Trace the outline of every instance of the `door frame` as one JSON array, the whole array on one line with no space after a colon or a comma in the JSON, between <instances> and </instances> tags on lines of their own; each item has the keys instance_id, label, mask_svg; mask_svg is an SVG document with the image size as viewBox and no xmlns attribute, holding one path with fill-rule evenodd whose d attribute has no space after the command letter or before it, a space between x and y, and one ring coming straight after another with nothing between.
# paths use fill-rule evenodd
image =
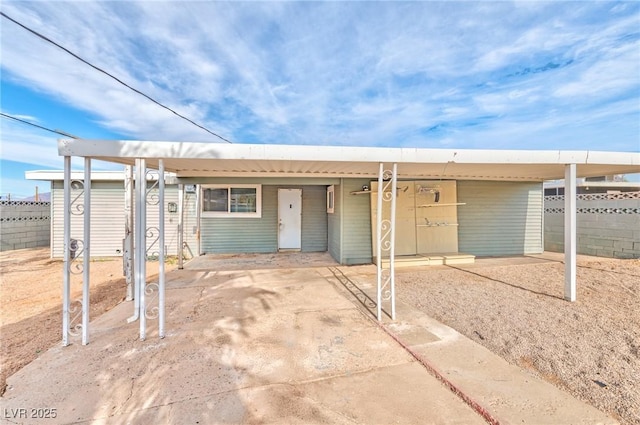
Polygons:
<instances>
[{"instance_id":1,"label":"door frame","mask_svg":"<svg viewBox=\"0 0 640 425\"><path fill-rule=\"evenodd\" d=\"M301 251L302 247L302 188L278 188L278 197L277 208L278 212L277 216L277 236L278 250L279 252L286 251ZM281 233L280 228L282 224L281 209L281 191L293 192L297 192L299 195L299 201L300 211L298 225L298 247L281 247Z\"/></svg>"}]
</instances>

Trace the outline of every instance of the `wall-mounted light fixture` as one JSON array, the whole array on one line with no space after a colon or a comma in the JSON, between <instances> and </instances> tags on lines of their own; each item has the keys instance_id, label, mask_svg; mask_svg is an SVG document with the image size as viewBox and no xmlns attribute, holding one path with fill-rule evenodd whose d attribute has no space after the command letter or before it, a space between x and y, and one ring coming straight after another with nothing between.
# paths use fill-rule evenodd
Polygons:
<instances>
[{"instance_id":1,"label":"wall-mounted light fixture","mask_svg":"<svg viewBox=\"0 0 640 425\"><path fill-rule=\"evenodd\" d=\"M168 205L168 212L171 213L177 213L178 209L178 207L177 203L173 202L169 202Z\"/></svg>"}]
</instances>

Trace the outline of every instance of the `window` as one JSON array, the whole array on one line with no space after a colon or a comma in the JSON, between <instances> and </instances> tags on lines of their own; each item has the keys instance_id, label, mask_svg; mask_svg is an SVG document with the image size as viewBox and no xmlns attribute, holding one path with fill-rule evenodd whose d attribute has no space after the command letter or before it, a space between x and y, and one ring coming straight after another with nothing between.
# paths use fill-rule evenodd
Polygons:
<instances>
[{"instance_id":1,"label":"window","mask_svg":"<svg viewBox=\"0 0 640 425\"><path fill-rule=\"evenodd\" d=\"M202 205L203 217L261 217L261 185L208 185L203 186L202 197Z\"/></svg>"},{"instance_id":2,"label":"window","mask_svg":"<svg viewBox=\"0 0 640 425\"><path fill-rule=\"evenodd\" d=\"M327 213L334 213L335 192L335 188L334 185L332 185L327 187Z\"/></svg>"}]
</instances>

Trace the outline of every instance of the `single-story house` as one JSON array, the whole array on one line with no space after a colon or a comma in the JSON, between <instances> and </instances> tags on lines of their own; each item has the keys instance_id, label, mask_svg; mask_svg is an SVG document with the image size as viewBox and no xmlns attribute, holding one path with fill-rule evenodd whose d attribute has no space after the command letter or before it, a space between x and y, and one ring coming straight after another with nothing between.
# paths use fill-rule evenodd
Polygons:
<instances>
[{"instance_id":1,"label":"single-story house","mask_svg":"<svg viewBox=\"0 0 640 425\"><path fill-rule=\"evenodd\" d=\"M71 168L71 157L84 158L84 206L84 229L88 237L95 208L91 201L92 184L91 159L117 163L136 168L135 182L146 181L146 185L136 185L136 228L145 229L150 192L147 169L158 170L158 193L165 198L165 173L170 173L183 194L185 186L196 187L195 221L199 253L303 251L328 251L339 264L358 264L375 262L378 266L378 306L380 314L381 297L389 296L394 311L393 279L395 259L405 256L421 256L457 260L457 255L489 256L539 253L543 251L543 181L564 178L569 182L568 193L575 193L575 180L579 177L640 172L640 153L577 151L518 151L269 145L66 139L59 141L59 155L66 157L63 186L64 246L69 246L71 238L70 216L73 210ZM568 254L565 297L575 300L575 242L564 244ZM137 287L144 286L144 243L136 246ZM575 237L575 200L567 200L568 240ZM161 233L166 233L165 199L158 210ZM146 232L138 230L137 240L144 241ZM144 335L144 314L140 314L142 339ZM184 206L177 219L183 227ZM146 308L142 300L137 313ZM67 250L63 249L66 261L70 261Z\"/></svg>"}]
</instances>

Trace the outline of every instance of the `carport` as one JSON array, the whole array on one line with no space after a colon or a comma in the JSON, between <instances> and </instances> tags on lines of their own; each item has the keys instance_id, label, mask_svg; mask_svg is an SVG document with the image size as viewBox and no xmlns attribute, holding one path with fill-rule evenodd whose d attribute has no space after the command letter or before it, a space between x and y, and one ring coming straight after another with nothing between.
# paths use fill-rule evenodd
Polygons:
<instances>
[{"instance_id":1,"label":"carport","mask_svg":"<svg viewBox=\"0 0 640 425\"><path fill-rule=\"evenodd\" d=\"M376 197L375 254L377 269L377 318L382 321L384 312L395 321L395 268L396 192L399 179L469 180L537 182L565 178L565 300L576 301L576 178L640 172L640 155L636 153L580 151L523 151L395 148L229 144L174 142L62 139L58 143L59 154L64 157L64 226L63 345L69 344L69 336L81 333L83 345L89 343L89 313L91 194L91 167L93 158L134 167L135 199L131 204L135 211L133 263L134 275L134 313L130 320L139 320L141 340L146 338L147 320L157 320L159 337L164 338L164 249L157 249L164 246L164 182L166 173L171 172L180 180L217 177L288 178L365 178L377 181L378 190L370 192ZM83 273L83 293L79 312L71 308L70 291L70 273ZM74 238L77 245L76 255L71 259L71 214L83 215L83 238ZM145 264L147 256L157 256L161 266L158 282L147 283ZM84 158L84 177L82 181L71 179L72 157ZM147 207L158 207L160 217L158 229L148 229L146 223ZM159 176L150 188L147 184L153 169ZM73 198L72 189L78 193Z\"/></svg>"}]
</instances>

